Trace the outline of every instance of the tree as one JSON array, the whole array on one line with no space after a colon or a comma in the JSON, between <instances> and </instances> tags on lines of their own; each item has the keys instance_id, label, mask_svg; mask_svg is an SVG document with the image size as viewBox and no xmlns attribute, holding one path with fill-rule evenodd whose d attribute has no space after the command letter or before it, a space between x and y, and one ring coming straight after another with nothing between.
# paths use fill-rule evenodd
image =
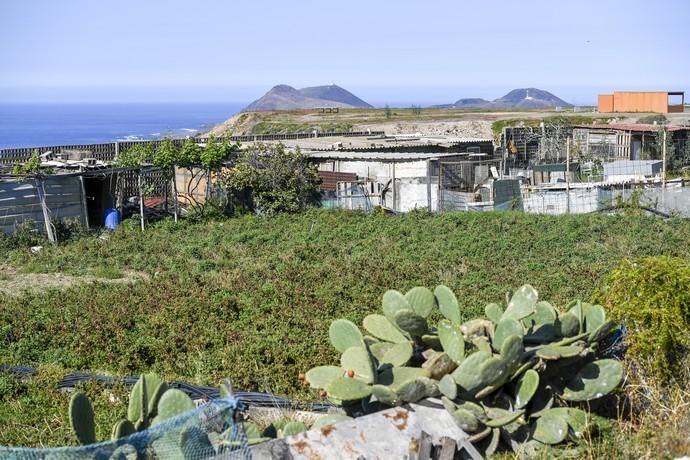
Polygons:
<instances>
[{"instance_id":1,"label":"tree","mask_svg":"<svg viewBox=\"0 0 690 460\"><path fill-rule=\"evenodd\" d=\"M12 169L12 174L22 180L29 176L38 177L44 175L52 174L52 169L48 168L41 169L41 159L38 153L35 149L27 162L23 164L19 163L14 165Z\"/></svg>"},{"instance_id":2,"label":"tree","mask_svg":"<svg viewBox=\"0 0 690 460\"><path fill-rule=\"evenodd\" d=\"M228 143L226 139L219 143L213 134L209 135L207 143L200 156L200 163L209 170L214 170L221 166L222 162L229 157L234 149L238 145Z\"/></svg>"},{"instance_id":3,"label":"tree","mask_svg":"<svg viewBox=\"0 0 690 460\"><path fill-rule=\"evenodd\" d=\"M264 214L290 213L299 212L318 202L319 182L318 173L298 148L294 150L287 150L284 145L257 144L243 151L238 158L234 168L227 170L223 177L223 182L241 204L254 211Z\"/></svg>"},{"instance_id":4,"label":"tree","mask_svg":"<svg viewBox=\"0 0 690 460\"><path fill-rule=\"evenodd\" d=\"M164 173L168 179L172 178L174 167L177 164L180 150L173 142L171 138L165 138L158 146L153 155L153 165L163 169Z\"/></svg>"},{"instance_id":5,"label":"tree","mask_svg":"<svg viewBox=\"0 0 690 460\"><path fill-rule=\"evenodd\" d=\"M141 165L151 161L154 157L154 150L150 142L143 142L141 143L137 143L125 151L121 153L116 160L116 164L123 167L135 168L139 168Z\"/></svg>"}]
</instances>

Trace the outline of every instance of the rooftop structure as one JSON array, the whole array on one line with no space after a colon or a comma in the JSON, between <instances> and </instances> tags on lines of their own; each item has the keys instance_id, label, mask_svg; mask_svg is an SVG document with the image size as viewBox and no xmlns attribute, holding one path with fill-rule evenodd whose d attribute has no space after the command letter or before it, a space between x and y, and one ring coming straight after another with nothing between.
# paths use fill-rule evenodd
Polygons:
<instances>
[{"instance_id":1,"label":"rooftop structure","mask_svg":"<svg viewBox=\"0 0 690 460\"><path fill-rule=\"evenodd\" d=\"M618 91L611 94L600 94L598 97L598 112L606 113L619 112L645 112L668 113L682 113L684 110L684 92L680 91L658 91L644 92ZM672 102L669 98L676 99Z\"/></svg>"}]
</instances>

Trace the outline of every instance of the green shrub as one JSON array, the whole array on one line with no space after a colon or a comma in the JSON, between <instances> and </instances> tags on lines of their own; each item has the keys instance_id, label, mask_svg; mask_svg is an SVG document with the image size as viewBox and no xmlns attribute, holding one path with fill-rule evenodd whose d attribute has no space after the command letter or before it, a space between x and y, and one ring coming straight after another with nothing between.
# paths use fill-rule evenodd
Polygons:
<instances>
[{"instance_id":1,"label":"green shrub","mask_svg":"<svg viewBox=\"0 0 690 460\"><path fill-rule=\"evenodd\" d=\"M650 372L654 376L663 380L683 378L683 365L690 342L688 331L690 324L690 265L686 259L663 256L657 256L632 260L624 260L610 275L607 283L600 293L595 296L605 305L611 317L623 323L628 330L628 362L632 365L632 370Z\"/></svg>"},{"instance_id":2,"label":"green shrub","mask_svg":"<svg viewBox=\"0 0 690 460\"><path fill-rule=\"evenodd\" d=\"M654 123L661 125L668 123L668 119L662 114L653 114L655 115L651 115L643 117L638 120L638 123L643 124L656 124Z\"/></svg>"}]
</instances>

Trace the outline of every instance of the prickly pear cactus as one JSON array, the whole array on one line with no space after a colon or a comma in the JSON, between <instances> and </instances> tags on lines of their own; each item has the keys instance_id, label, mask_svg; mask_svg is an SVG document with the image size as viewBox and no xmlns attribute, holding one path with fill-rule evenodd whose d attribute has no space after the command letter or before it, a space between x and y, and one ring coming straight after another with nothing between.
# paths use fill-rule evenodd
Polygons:
<instances>
[{"instance_id":1,"label":"prickly pear cactus","mask_svg":"<svg viewBox=\"0 0 690 460\"><path fill-rule=\"evenodd\" d=\"M508 294L503 303L489 303L484 310L486 316L464 321L458 298L447 286L438 286L432 291L423 287L412 288L406 294L393 290L386 291L382 300L382 314L372 314L363 319L363 328L369 335L363 336L355 324L345 320L334 321L329 331L332 344L341 354L340 366L319 366L307 371L305 380L333 402L346 406L371 400L381 404L393 406L441 395L444 406L458 425L470 435L470 440L489 455L503 442L513 449L534 452L541 446L560 443L569 437L580 437L589 425L587 413L581 409L559 406L558 402L578 402L601 398L615 390L622 380L623 369L619 361L597 358L599 343L608 337L614 326L601 306L575 300L561 309L541 299L533 286L525 285ZM444 319L435 326L428 322L437 307Z\"/></svg>"},{"instance_id":2,"label":"prickly pear cactus","mask_svg":"<svg viewBox=\"0 0 690 460\"><path fill-rule=\"evenodd\" d=\"M96 438L94 416L92 404L86 394L80 391L76 391L73 395L70 401L69 408L69 414L70 424L72 429L80 443L84 445L96 443Z\"/></svg>"},{"instance_id":3,"label":"prickly pear cactus","mask_svg":"<svg viewBox=\"0 0 690 460\"><path fill-rule=\"evenodd\" d=\"M170 389L163 394L158 404L158 414L152 424L157 424L167 419L171 418L189 411L194 410L195 406L191 398L186 394L180 390L176 389Z\"/></svg>"}]
</instances>

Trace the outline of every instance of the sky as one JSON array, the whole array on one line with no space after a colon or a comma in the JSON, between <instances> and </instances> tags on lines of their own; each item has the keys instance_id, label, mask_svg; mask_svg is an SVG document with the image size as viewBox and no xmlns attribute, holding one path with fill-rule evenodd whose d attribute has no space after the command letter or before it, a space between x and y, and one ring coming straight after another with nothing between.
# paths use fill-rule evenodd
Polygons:
<instances>
[{"instance_id":1,"label":"sky","mask_svg":"<svg viewBox=\"0 0 690 460\"><path fill-rule=\"evenodd\" d=\"M498 98L513 88L534 87L547 90L574 104L594 104L597 93L618 90L690 90L690 0L580 0L576 1L540 0L427 0L311 1L147 0L0 0L0 102L250 102L280 82L298 87L336 83L375 105L449 103L464 97Z\"/></svg>"}]
</instances>

